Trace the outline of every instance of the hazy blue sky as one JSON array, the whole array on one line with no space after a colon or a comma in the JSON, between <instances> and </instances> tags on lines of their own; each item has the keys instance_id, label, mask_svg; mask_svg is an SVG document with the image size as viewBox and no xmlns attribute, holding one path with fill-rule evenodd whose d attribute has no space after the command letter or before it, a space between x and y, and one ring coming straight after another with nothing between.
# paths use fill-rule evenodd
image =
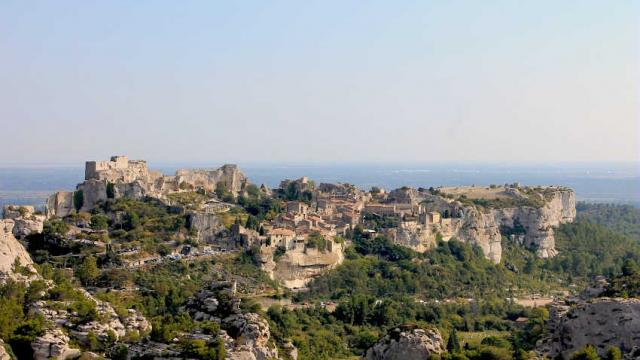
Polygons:
<instances>
[{"instance_id":1,"label":"hazy blue sky","mask_svg":"<svg viewBox=\"0 0 640 360\"><path fill-rule=\"evenodd\" d=\"M321 161L528 161L639 160L640 94L640 7L638 1L539 0L521 1L189 1L3 1L0 5L0 162L77 162L120 154L156 161Z\"/></svg>"}]
</instances>

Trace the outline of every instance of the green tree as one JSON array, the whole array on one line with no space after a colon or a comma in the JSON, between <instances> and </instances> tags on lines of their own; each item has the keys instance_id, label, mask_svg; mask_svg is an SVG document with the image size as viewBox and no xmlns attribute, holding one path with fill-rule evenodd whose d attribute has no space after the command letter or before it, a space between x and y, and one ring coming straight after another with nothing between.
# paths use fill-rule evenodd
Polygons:
<instances>
[{"instance_id":1,"label":"green tree","mask_svg":"<svg viewBox=\"0 0 640 360\"><path fill-rule=\"evenodd\" d=\"M93 351L97 351L101 350L100 342L97 337L95 333L91 330L87 335L87 341L89 349Z\"/></svg>"},{"instance_id":2,"label":"green tree","mask_svg":"<svg viewBox=\"0 0 640 360\"><path fill-rule=\"evenodd\" d=\"M216 341L215 347L216 355L215 360L224 360L226 356L226 354L223 340L221 338L217 338Z\"/></svg>"},{"instance_id":3,"label":"green tree","mask_svg":"<svg viewBox=\"0 0 640 360\"><path fill-rule=\"evenodd\" d=\"M571 355L570 360L600 360L600 358L597 353L596 348L590 345L588 345L583 349L579 351L578 351Z\"/></svg>"},{"instance_id":4,"label":"green tree","mask_svg":"<svg viewBox=\"0 0 640 360\"><path fill-rule=\"evenodd\" d=\"M112 351L110 357L114 360L127 360L129 356L128 355L128 348L127 346L123 344L118 344Z\"/></svg>"},{"instance_id":5,"label":"green tree","mask_svg":"<svg viewBox=\"0 0 640 360\"><path fill-rule=\"evenodd\" d=\"M92 285L97 278L100 274L100 270L97 266L97 262L95 257L91 256L87 256L80 265L76 267L75 272L75 276L80 280L83 285Z\"/></svg>"},{"instance_id":6,"label":"green tree","mask_svg":"<svg viewBox=\"0 0 640 360\"><path fill-rule=\"evenodd\" d=\"M506 348L497 347L493 346L484 346L480 351L479 356L475 359L482 360L510 360L513 358L510 350Z\"/></svg>"},{"instance_id":7,"label":"green tree","mask_svg":"<svg viewBox=\"0 0 640 360\"><path fill-rule=\"evenodd\" d=\"M106 184L106 194L108 199L112 199L115 198L114 184L110 182Z\"/></svg>"},{"instance_id":8,"label":"green tree","mask_svg":"<svg viewBox=\"0 0 640 360\"><path fill-rule=\"evenodd\" d=\"M107 216L100 214L95 214L91 216L91 228L95 230L104 230L108 228L108 222L109 218Z\"/></svg>"},{"instance_id":9,"label":"green tree","mask_svg":"<svg viewBox=\"0 0 640 360\"><path fill-rule=\"evenodd\" d=\"M608 347L605 357L606 360L621 360L622 358L622 354L621 349L615 346L613 346L609 348Z\"/></svg>"},{"instance_id":10,"label":"green tree","mask_svg":"<svg viewBox=\"0 0 640 360\"><path fill-rule=\"evenodd\" d=\"M639 274L640 274L640 268L636 262L632 259L626 259L623 265L622 269L623 275L628 276L633 276Z\"/></svg>"},{"instance_id":11,"label":"green tree","mask_svg":"<svg viewBox=\"0 0 640 360\"><path fill-rule=\"evenodd\" d=\"M450 331L449 338L447 344L447 350L452 353L456 353L460 351L461 347L457 336L457 332L455 328L452 328L451 333Z\"/></svg>"},{"instance_id":12,"label":"green tree","mask_svg":"<svg viewBox=\"0 0 640 360\"><path fill-rule=\"evenodd\" d=\"M84 204L84 195L82 190L78 190L74 192L73 197L73 201L76 211L80 211L80 210Z\"/></svg>"}]
</instances>

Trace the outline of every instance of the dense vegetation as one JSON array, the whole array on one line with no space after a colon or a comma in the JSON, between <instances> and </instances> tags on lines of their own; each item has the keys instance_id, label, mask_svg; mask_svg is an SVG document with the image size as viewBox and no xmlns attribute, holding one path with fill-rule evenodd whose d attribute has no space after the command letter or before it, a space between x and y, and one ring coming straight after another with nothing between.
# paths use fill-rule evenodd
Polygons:
<instances>
[{"instance_id":1,"label":"dense vegetation","mask_svg":"<svg viewBox=\"0 0 640 360\"><path fill-rule=\"evenodd\" d=\"M640 209L630 205L606 204L599 204L579 202L576 206L578 220L584 220L593 223L606 226L610 229L640 242Z\"/></svg>"},{"instance_id":2,"label":"dense vegetation","mask_svg":"<svg viewBox=\"0 0 640 360\"><path fill-rule=\"evenodd\" d=\"M338 304L332 313L321 307L289 310L274 305L267 313L272 323L272 332L276 338L291 338L300 351L300 359L324 359L360 355L383 335L394 328L411 324L422 327L437 326L446 335L452 331L471 332L493 331L498 334L491 345L467 342L467 348L458 352L455 358L487 358L486 352L496 351L511 359L513 353L527 353L542 333L542 325L548 314L534 310L527 310L506 299L510 291L508 284L528 283L532 286L543 286L536 280L520 279L510 271L485 259L480 249L455 240L439 243L437 248L423 255L393 244L380 237L372 239L355 235L353 247L348 249L347 260L334 271L313 281L308 292L297 295L298 300L332 300ZM524 332L515 331L513 320L519 317L527 317L531 319ZM500 343L499 350L493 349Z\"/></svg>"},{"instance_id":3,"label":"dense vegetation","mask_svg":"<svg viewBox=\"0 0 640 360\"><path fill-rule=\"evenodd\" d=\"M546 266L552 271L576 278L582 277L587 280L596 275L612 276L621 273L625 260L630 259L640 263L640 245L635 241L605 227L585 221L577 221L577 222L560 226L556 233L556 247L560 254L549 260Z\"/></svg>"}]
</instances>

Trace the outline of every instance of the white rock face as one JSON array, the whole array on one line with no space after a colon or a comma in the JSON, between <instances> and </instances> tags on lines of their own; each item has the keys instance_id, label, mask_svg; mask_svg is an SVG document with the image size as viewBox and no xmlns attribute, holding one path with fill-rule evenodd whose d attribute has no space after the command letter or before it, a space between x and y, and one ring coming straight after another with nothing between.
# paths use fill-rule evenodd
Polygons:
<instances>
[{"instance_id":1,"label":"white rock face","mask_svg":"<svg viewBox=\"0 0 640 360\"><path fill-rule=\"evenodd\" d=\"M45 220L45 216L41 214L35 214L34 206L27 206L5 205L3 211L5 219L10 219L14 220L14 224L13 233L15 237L21 239L33 233L39 233L43 231L43 225Z\"/></svg>"},{"instance_id":2,"label":"white rock face","mask_svg":"<svg viewBox=\"0 0 640 360\"><path fill-rule=\"evenodd\" d=\"M604 356L608 347L613 346L619 347L625 356L629 357L633 351L640 350L640 299L604 298L598 298L588 301L584 301L572 306L559 303L553 304L550 310L550 319L547 325L550 335L538 345L537 350L541 354L554 358L559 355L568 358L573 353L580 350L588 345L594 345L600 356Z\"/></svg>"},{"instance_id":3,"label":"white rock face","mask_svg":"<svg viewBox=\"0 0 640 360\"><path fill-rule=\"evenodd\" d=\"M484 256L495 263L500 263L502 251L501 242L501 233L493 215L482 212L474 208L467 208L463 220L463 224L460 229L459 236L460 240L466 241L477 245L483 249Z\"/></svg>"},{"instance_id":4,"label":"white rock face","mask_svg":"<svg viewBox=\"0 0 640 360\"><path fill-rule=\"evenodd\" d=\"M235 196L244 190L248 182L246 176L240 171L236 165L225 165L217 169L208 169L178 170L174 176L165 176L158 172L149 170L145 161L139 160L129 160L124 156L113 156L110 161L91 161L86 163L85 172L85 181L77 186L77 190L82 191L83 201L81 211L89 211L95 207L96 203L109 197L119 198L123 197L137 199L147 196L161 199L168 194L183 191L201 189L210 192L215 191L218 184L222 184L226 190ZM47 204L47 216L64 217L75 211L73 197L73 192L59 192L49 198Z\"/></svg>"},{"instance_id":5,"label":"white rock face","mask_svg":"<svg viewBox=\"0 0 640 360\"><path fill-rule=\"evenodd\" d=\"M538 255L543 258L552 257L558 254L555 248L554 228L563 223L573 222L576 216L575 199L575 193L571 190L557 190L550 194L543 207L539 208L525 207L501 209L492 211L498 226L505 226L511 228L518 224L526 229L524 236L524 242L526 246L537 249Z\"/></svg>"},{"instance_id":6,"label":"white rock face","mask_svg":"<svg viewBox=\"0 0 640 360\"><path fill-rule=\"evenodd\" d=\"M312 279L321 275L341 264L344 260L343 244L333 243L331 250L324 251L308 248L306 250L296 249L289 250L274 263L273 258L274 248L265 247L261 248L260 259L262 269L269 274L271 278L279 281L286 287L291 289L304 288Z\"/></svg>"},{"instance_id":7,"label":"white rock face","mask_svg":"<svg viewBox=\"0 0 640 360\"><path fill-rule=\"evenodd\" d=\"M396 328L369 349L363 357L366 360L421 360L426 359L432 354L442 354L445 350L443 338L437 329L423 329L403 330Z\"/></svg>"},{"instance_id":8,"label":"white rock face","mask_svg":"<svg viewBox=\"0 0 640 360\"><path fill-rule=\"evenodd\" d=\"M0 220L0 283L9 278L20 280L28 280L30 277L15 273L13 267L14 264L17 258L21 265L25 267L35 274L36 272L33 266L32 260L24 247L13 235L14 221L9 219Z\"/></svg>"},{"instance_id":9,"label":"white rock face","mask_svg":"<svg viewBox=\"0 0 640 360\"><path fill-rule=\"evenodd\" d=\"M69 357L70 358L75 357L80 355L80 350L76 349L70 348L69 344L70 338L59 329L52 329L50 330L46 330L44 334L34 340L31 344L34 354L34 360L39 360L56 359L63 360Z\"/></svg>"},{"instance_id":10,"label":"white rock face","mask_svg":"<svg viewBox=\"0 0 640 360\"><path fill-rule=\"evenodd\" d=\"M501 242L502 236L501 229L509 229L520 228L526 231L521 235L523 245L536 250L539 256L545 258L557 255L555 247L554 228L563 223L572 222L575 218L575 195L572 190L559 188L545 191L544 205L540 207L525 206L494 209L484 209L474 206L463 206L460 202L448 200L442 197L431 195L417 195L416 191L412 189L404 191L393 191L394 197L400 201L415 201L426 200L430 211L436 211L441 212L446 210L450 213L460 212L462 217L446 218L434 223L402 222L399 227L385 230L383 234L396 243L422 252L436 245L436 235L440 235L444 241L454 238L477 245L482 249L485 256L495 263L500 263L502 251Z\"/></svg>"}]
</instances>

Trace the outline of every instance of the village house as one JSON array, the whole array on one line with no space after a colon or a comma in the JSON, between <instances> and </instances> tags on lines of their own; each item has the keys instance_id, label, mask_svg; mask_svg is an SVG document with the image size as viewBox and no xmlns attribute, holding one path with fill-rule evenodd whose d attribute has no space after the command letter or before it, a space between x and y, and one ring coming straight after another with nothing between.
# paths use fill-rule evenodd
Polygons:
<instances>
[{"instance_id":1,"label":"village house","mask_svg":"<svg viewBox=\"0 0 640 360\"><path fill-rule=\"evenodd\" d=\"M283 247L286 249L292 249L295 245L293 241L297 234L292 230L285 228L274 228L267 233L268 243L272 246L276 246Z\"/></svg>"}]
</instances>

